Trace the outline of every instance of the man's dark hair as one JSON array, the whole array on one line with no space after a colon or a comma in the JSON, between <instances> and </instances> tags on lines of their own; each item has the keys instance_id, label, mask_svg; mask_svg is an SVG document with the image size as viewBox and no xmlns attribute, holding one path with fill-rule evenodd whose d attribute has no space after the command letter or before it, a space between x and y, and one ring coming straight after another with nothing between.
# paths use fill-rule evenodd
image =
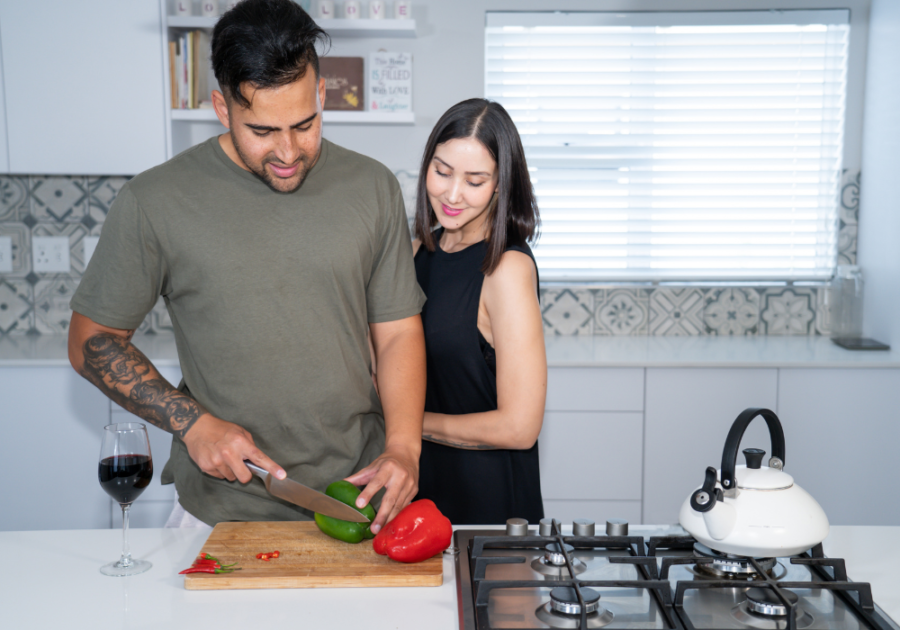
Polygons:
<instances>
[{"instance_id":1,"label":"man's dark hair","mask_svg":"<svg viewBox=\"0 0 900 630\"><path fill-rule=\"evenodd\" d=\"M320 41L327 44L331 39L297 3L291 0L242 0L219 19L213 31L211 46L211 58L215 76L224 94L246 108L251 102L240 92L240 85L246 82L261 89L283 86L303 77L311 65L318 81L319 65L316 44Z\"/></svg>"},{"instance_id":2,"label":"man's dark hair","mask_svg":"<svg viewBox=\"0 0 900 630\"><path fill-rule=\"evenodd\" d=\"M435 250L434 227L439 223L428 198L426 180L437 146L454 139L473 138L482 144L494 159L498 172L498 190L488 207L489 234L487 251L482 266L482 272L488 275L495 270L508 245L524 246L527 241L535 242L540 226L540 217L521 140L515 125L508 113L499 103L480 98L473 98L454 105L438 121L426 143L419 175L415 219L415 235L430 252Z\"/></svg>"}]
</instances>

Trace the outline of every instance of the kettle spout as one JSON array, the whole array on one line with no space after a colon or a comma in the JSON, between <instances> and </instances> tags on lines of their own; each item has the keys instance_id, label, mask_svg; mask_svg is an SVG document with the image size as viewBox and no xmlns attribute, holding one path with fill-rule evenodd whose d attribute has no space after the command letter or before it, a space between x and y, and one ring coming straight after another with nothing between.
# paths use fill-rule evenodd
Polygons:
<instances>
[{"instance_id":1,"label":"kettle spout","mask_svg":"<svg viewBox=\"0 0 900 630\"><path fill-rule=\"evenodd\" d=\"M702 516L711 537L716 540L722 540L730 534L735 526L737 518L736 510L732 505L728 504L723 501L718 501L711 510L702 513Z\"/></svg>"}]
</instances>

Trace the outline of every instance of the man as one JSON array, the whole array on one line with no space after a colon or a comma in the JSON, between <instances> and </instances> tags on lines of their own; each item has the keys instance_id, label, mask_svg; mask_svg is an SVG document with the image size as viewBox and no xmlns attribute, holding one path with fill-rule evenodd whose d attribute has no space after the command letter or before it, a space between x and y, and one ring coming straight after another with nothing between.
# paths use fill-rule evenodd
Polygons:
<instances>
[{"instance_id":1,"label":"man","mask_svg":"<svg viewBox=\"0 0 900 630\"><path fill-rule=\"evenodd\" d=\"M220 19L211 38L213 67L222 91L212 93L216 114L229 130L134 178L122 189L106 221L97 250L72 301L69 353L73 367L120 405L174 436L170 459L162 474L163 483L175 483L180 503L188 513L210 525L226 520L296 520L312 516L271 496L243 463L247 459L280 478L289 476L320 490L340 477L365 486L357 505L362 508L383 487L385 491L371 531L376 532L416 495L424 397L424 341L419 314L424 298L416 283L400 187L383 165L321 139L325 81L320 79L315 44L327 36L292 0L244 0ZM179 390L171 387L129 339L160 294L164 297L173 322L184 379ZM370 376L369 335L379 365L378 393Z\"/></svg>"}]
</instances>

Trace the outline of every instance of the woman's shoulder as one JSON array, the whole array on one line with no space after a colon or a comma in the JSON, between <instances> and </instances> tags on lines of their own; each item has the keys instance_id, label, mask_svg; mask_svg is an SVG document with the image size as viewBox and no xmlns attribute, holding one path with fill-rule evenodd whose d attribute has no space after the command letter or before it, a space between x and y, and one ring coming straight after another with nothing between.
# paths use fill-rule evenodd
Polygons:
<instances>
[{"instance_id":1,"label":"woman's shoulder","mask_svg":"<svg viewBox=\"0 0 900 630\"><path fill-rule=\"evenodd\" d=\"M508 247L501 257L497 266L493 272L485 278L486 283L493 288L505 290L511 289L516 286L530 286L537 287L538 280L536 263L530 249L527 245L523 247L517 246Z\"/></svg>"},{"instance_id":2,"label":"woman's shoulder","mask_svg":"<svg viewBox=\"0 0 900 630\"><path fill-rule=\"evenodd\" d=\"M524 243L520 245L507 245L505 250L504 255L509 252L518 252L524 254L529 257L533 262L535 259L533 252L527 243Z\"/></svg>"},{"instance_id":3,"label":"woman's shoulder","mask_svg":"<svg viewBox=\"0 0 900 630\"><path fill-rule=\"evenodd\" d=\"M488 294L500 293L508 296L524 289L531 291L539 291L540 279L536 260L532 251L526 242L521 244L507 244L495 269L490 274L485 276L485 286Z\"/></svg>"}]
</instances>

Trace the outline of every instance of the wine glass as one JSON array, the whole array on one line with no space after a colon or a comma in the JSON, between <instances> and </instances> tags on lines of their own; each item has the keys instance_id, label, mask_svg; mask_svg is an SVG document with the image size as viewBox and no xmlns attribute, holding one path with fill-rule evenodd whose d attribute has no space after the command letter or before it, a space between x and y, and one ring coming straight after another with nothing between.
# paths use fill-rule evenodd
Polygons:
<instances>
[{"instance_id":1,"label":"wine glass","mask_svg":"<svg viewBox=\"0 0 900 630\"><path fill-rule=\"evenodd\" d=\"M109 424L104 429L99 466L99 481L102 488L115 500L120 503L123 511L123 548L121 558L100 568L101 573L112 576L126 576L135 575L147 571L152 565L149 561L132 559L127 539L130 506L149 484L152 478L153 468L148 435L144 424L135 422Z\"/></svg>"}]
</instances>

